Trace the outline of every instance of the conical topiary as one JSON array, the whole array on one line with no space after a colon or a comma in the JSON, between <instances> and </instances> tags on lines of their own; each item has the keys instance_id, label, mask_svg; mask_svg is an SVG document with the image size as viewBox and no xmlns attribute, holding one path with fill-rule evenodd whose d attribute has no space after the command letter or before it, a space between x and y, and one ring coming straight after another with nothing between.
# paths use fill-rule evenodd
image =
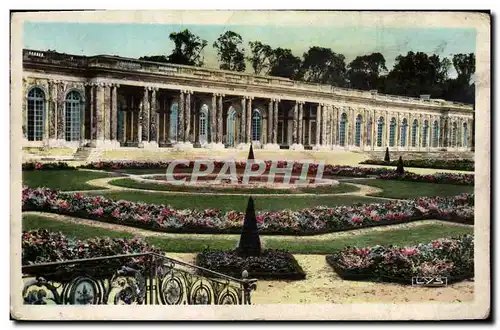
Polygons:
<instances>
[{"instance_id":1,"label":"conical topiary","mask_svg":"<svg viewBox=\"0 0 500 330\"><path fill-rule=\"evenodd\" d=\"M384 160L386 163L390 163L390 160L389 149L387 146L386 148Z\"/></svg>"},{"instance_id":2,"label":"conical topiary","mask_svg":"<svg viewBox=\"0 0 500 330\"><path fill-rule=\"evenodd\" d=\"M397 174L402 176L403 174L404 176L404 170L402 158L400 155L397 165L397 169L396 170Z\"/></svg>"},{"instance_id":3,"label":"conical topiary","mask_svg":"<svg viewBox=\"0 0 500 330\"><path fill-rule=\"evenodd\" d=\"M254 157L253 147L251 143L249 153L247 158L248 160L252 160L256 159Z\"/></svg>"},{"instance_id":4,"label":"conical topiary","mask_svg":"<svg viewBox=\"0 0 500 330\"><path fill-rule=\"evenodd\" d=\"M254 202L252 197L250 197L248 203L245 216L242 232L237 250L238 254L243 257L254 256L259 256L261 252L261 246L259 234L257 226L257 220L255 212Z\"/></svg>"}]
</instances>

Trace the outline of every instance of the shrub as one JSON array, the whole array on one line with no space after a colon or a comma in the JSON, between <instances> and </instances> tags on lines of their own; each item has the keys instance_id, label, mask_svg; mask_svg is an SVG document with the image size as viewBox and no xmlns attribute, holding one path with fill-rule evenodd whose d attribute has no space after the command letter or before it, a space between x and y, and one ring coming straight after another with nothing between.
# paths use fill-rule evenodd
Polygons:
<instances>
[{"instance_id":1,"label":"shrub","mask_svg":"<svg viewBox=\"0 0 500 330\"><path fill-rule=\"evenodd\" d=\"M365 248L348 247L338 252L326 257L327 262L338 274L341 278L349 280L360 280L394 282L410 284L413 277L443 276L447 278L448 283L451 283L473 277L474 273L474 248L473 235L465 235L459 237L439 239L429 243L410 247L380 246Z\"/></svg>"},{"instance_id":2,"label":"shrub","mask_svg":"<svg viewBox=\"0 0 500 330\"><path fill-rule=\"evenodd\" d=\"M385 163L390 163L390 160L389 149L387 146L386 148L384 160Z\"/></svg>"},{"instance_id":3,"label":"shrub","mask_svg":"<svg viewBox=\"0 0 500 330\"><path fill-rule=\"evenodd\" d=\"M253 198L250 196L248 203L244 221L243 226L242 232L237 250L239 255L243 257L254 256L259 256L261 252L261 246L257 223Z\"/></svg>"},{"instance_id":4,"label":"shrub","mask_svg":"<svg viewBox=\"0 0 500 330\"><path fill-rule=\"evenodd\" d=\"M400 155L397 165L396 173L401 176L403 176L405 172L404 170L402 158Z\"/></svg>"},{"instance_id":5,"label":"shrub","mask_svg":"<svg viewBox=\"0 0 500 330\"><path fill-rule=\"evenodd\" d=\"M299 280L304 279L306 275L292 254L282 250L264 249L259 256L241 257L236 250L231 251L215 250L207 249L197 255L196 260L196 265L205 268L237 278L241 278L244 270L248 271L249 278L264 279L276 279Z\"/></svg>"},{"instance_id":6,"label":"shrub","mask_svg":"<svg viewBox=\"0 0 500 330\"><path fill-rule=\"evenodd\" d=\"M405 163L407 167L422 168L444 169L451 170L474 171L474 161L467 159L414 159L410 160L406 159ZM369 159L364 161L360 162L360 164L374 165L383 165L397 166L397 161L388 162L380 160Z\"/></svg>"},{"instance_id":7,"label":"shrub","mask_svg":"<svg viewBox=\"0 0 500 330\"><path fill-rule=\"evenodd\" d=\"M397 180L418 182L422 182L442 184L469 185L474 185L474 174L466 174L444 173L438 173L426 175L421 175L413 173L406 172L401 175L396 172L389 172L380 175L376 178L386 180Z\"/></svg>"},{"instance_id":8,"label":"shrub","mask_svg":"<svg viewBox=\"0 0 500 330\"><path fill-rule=\"evenodd\" d=\"M49 163L31 162L27 162L22 164L22 170L24 171L45 170L76 170L76 168L68 165L66 162L53 162Z\"/></svg>"}]
</instances>

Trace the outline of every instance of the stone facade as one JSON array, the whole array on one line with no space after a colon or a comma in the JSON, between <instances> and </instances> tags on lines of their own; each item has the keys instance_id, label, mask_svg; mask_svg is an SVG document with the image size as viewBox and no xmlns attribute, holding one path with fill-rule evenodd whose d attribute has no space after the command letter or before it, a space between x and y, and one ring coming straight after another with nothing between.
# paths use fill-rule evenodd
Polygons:
<instances>
[{"instance_id":1,"label":"stone facade","mask_svg":"<svg viewBox=\"0 0 500 330\"><path fill-rule=\"evenodd\" d=\"M211 69L141 61L111 56L88 57L29 50L23 50L23 127L25 146L68 147L90 146L101 148L116 148L122 146L132 146L148 148L177 147L235 148L247 146L250 142L257 148L275 149L279 148L325 150L339 149L365 151L389 149L403 151L471 150L473 134L473 106L446 101L385 95L372 92L337 88L329 86L303 83L281 78L260 76ZM71 91L77 92L78 98L71 98L67 98Z\"/></svg>"}]
</instances>

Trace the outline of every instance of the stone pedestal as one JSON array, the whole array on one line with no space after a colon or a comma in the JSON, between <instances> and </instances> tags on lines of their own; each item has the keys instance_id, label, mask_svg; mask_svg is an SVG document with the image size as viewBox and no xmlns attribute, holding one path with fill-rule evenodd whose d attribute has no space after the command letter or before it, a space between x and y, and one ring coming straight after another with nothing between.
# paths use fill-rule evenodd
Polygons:
<instances>
[{"instance_id":1,"label":"stone pedestal","mask_svg":"<svg viewBox=\"0 0 500 330\"><path fill-rule=\"evenodd\" d=\"M147 141L143 141L142 143L142 147L145 149L157 149L159 146L157 142L156 141L152 141L148 142Z\"/></svg>"},{"instance_id":2,"label":"stone pedestal","mask_svg":"<svg viewBox=\"0 0 500 330\"><path fill-rule=\"evenodd\" d=\"M100 149L116 149L120 147L120 142L115 140L95 140L90 143L91 147L94 147Z\"/></svg>"},{"instance_id":3,"label":"stone pedestal","mask_svg":"<svg viewBox=\"0 0 500 330\"><path fill-rule=\"evenodd\" d=\"M280 150L280 145L276 143L268 143L263 146L263 149L268 150Z\"/></svg>"},{"instance_id":4,"label":"stone pedestal","mask_svg":"<svg viewBox=\"0 0 500 330\"><path fill-rule=\"evenodd\" d=\"M295 150L300 151L304 150L304 146L301 144L297 144L295 143L291 145L289 149L290 150Z\"/></svg>"},{"instance_id":5,"label":"stone pedestal","mask_svg":"<svg viewBox=\"0 0 500 330\"><path fill-rule=\"evenodd\" d=\"M236 147L237 150L249 150L251 144L249 143L239 143Z\"/></svg>"},{"instance_id":6,"label":"stone pedestal","mask_svg":"<svg viewBox=\"0 0 500 330\"><path fill-rule=\"evenodd\" d=\"M321 151L328 150L330 149L328 145L320 145L316 144L318 145L313 146L312 150L317 151Z\"/></svg>"},{"instance_id":7,"label":"stone pedestal","mask_svg":"<svg viewBox=\"0 0 500 330\"><path fill-rule=\"evenodd\" d=\"M225 148L224 144L219 142L220 143L210 143L206 144L205 148L212 150L221 150L225 149Z\"/></svg>"},{"instance_id":8,"label":"stone pedestal","mask_svg":"<svg viewBox=\"0 0 500 330\"><path fill-rule=\"evenodd\" d=\"M177 142L177 143L173 145L173 149L176 150L180 151L185 150L190 150L194 148L192 143L190 142Z\"/></svg>"}]
</instances>

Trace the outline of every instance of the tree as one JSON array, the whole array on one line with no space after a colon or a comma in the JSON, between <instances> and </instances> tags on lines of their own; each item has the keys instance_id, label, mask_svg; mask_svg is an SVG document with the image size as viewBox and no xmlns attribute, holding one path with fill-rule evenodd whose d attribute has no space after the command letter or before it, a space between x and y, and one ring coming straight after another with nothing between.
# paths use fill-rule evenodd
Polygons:
<instances>
[{"instance_id":1,"label":"tree","mask_svg":"<svg viewBox=\"0 0 500 330\"><path fill-rule=\"evenodd\" d=\"M349 87L356 89L367 90L372 90L374 89L379 90L383 83L382 81L381 74L387 72L386 62L384 56L380 53L373 53L369 55L358 56L348 65L347 76L349 83Z\"/></svg>"},{"instance_id":2,"label":"tree","mask_svg":"<svg viewBox=\"0 0 500 330\"><path fill-rule=\"evenodd\" d=\"M384 160L386 163L390 163L390 158L389 149L387 146L386 148Z\"/></svg>"},{"instance_id":3,"label":"tree","mask_svg":"<svg viewBox=\"0 0 500 330\"><path fill-rule=\"evenodd\" d=\"M469 85L472 77L475 72L476 65L475 64L475 54L470 53L468 54L455 54L452 59L453 65L457 73L457 80L461 81Z\"/></svg>"},{"instance_id":4,"label":"tree","mask_svg":"<svg viewBox=\"0 0 500 330\"><path fill-rule=\"evenodd\" d=\"M341 87L346 86L346 71L345 56L334 52L328 48L314 46L309 49L308 52L303 54L303 62L300 71L299 77L304 81L324 84L328 84Z\"/></svg>"},{"instance_id":5,"label":"tree","mask_svg":"<svg viewBox=\"0 0 500 330\"><path fill-rule=\"evenodd\" d=\"M259 256L261 252L261 247L260 238L257 226L257 220L255 212L254 202L252 197L250 197L248 203L245 216L242 233L240 239L237 251L238 254L243 257L254 256Z\"/></svg>"},{"instance_id":6,"label":"tree","mask_svg":"<svg viewBox=\"0 0 500 330\"><path fill-rule=\"evenodd\" d=\"M406 56L400 55L396 57L395 65L388 75L385 84L385 92L391 94L410 96L417 97L422 94L429 94L434 98L442 97L445 83L448 77L448 71L451 65L450 60L446 58L440 59L439 55L435 55L429 56L421 51L416 53L409 51Z\"/></svg>"},{"instance_id":7,"label":"tree","mask_svg":"<svg viewBox=\"0 0 500 330\"><path fill-rule=\"evenodd\" d=\"M249 43L251 54L251 56L247 58L251 63L255 74L266 74L270 71L271 67L271 62L273 55L273 51L272 47L263 43L259 41L250 41Z\"/></svg>"},{"instance_id":8,"label":"tree","mask_svg":"<svg viewBox=\"0 0 500 330\"><path fill-rule=\"evenodd\" d=\"M144 56L139 58L139 60L149 61L156 62L164 62L168 63L168 59L166 56L162 55L154 55L152 56Z\"/></svg>"},{"instance_id":9,"label":"tree","mask_svg":"<svg viewBox=\"0 0 500 330\"><path fill-rule=\"evenodd\" d=\"M300 68L301 61L299 57L293 55L290 49L277 48L272 51L272 56L270 61L271 67L270 65L269 75L293 79L295 78Z\"/></svg>"},{"instance_id":10,"label":"tree","mask_svg":"<svg viewBox=\"0 0 500 330\"><path fill-rule=\"evenodd\" d=\"M174 48L172 52L168 57L168 62L171 63L184 65L201 66L203 65L203 59L201 54L203 50L207 44L206 40L200 38L192 33L187 29L180 32L172 32L169 37L174 43Z\"/></svg>"},{"instance_id":11,"label":"tree","mask_svg":"<svg viewBox=\"0 0 500 330\"><path fill-rule=\"evenodd\" d=\"M251 144L250 146L249 153L247 157L247 160L253 160L255 159L253 149L253 145Z\"/></svg>"},{"instance_id":12,"label":"tree","mask_svg":"<svg viewBox=\"0 0 500 330\"><path fill-rule=\"evenodd\" d=\"M400 156L398 161L397 164L396 173L401 176L405 175L404 174L404 169L403 165L402 156Z\"/></svg>"},{"instance_id":13,"label":"tree","mask_svg":"<svg viewBox=\"0 0 500 330\"><path fill-rule=\"evenodd\" d=\"M232 31L226 31L224 34L220 35L216 42L213 43L213 46L217 51L218 60L220 64L220 69L226 70L237 71L245 71L246 67L245 63L244 50L241 46L243 42L242 37L238 34Z\"/></svg>"}]
</instances>

